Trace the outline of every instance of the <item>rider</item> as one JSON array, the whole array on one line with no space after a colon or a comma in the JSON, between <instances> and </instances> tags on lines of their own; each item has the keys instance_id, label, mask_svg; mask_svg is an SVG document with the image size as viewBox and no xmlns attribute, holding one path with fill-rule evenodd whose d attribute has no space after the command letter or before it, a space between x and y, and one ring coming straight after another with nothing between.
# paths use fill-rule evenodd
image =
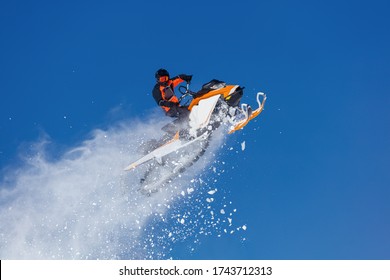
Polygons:
<instances>
[{"instance_id":1,"label":"rider","mask_svg":"<svg viewBox=\"0 0 390 280\"><path fill-rule=\"evenodd\" d=\"M180 118L181 120L189 115L189 111L187 106L180 106L179 99L175 96L174 92L174 88L179 84L185 81L189 84L193 76L191 75L181 74L172 78L170 76L167 70L160 68L155 74L156 81L156 85L154 86L152 94L158 105L165 111L167 116Z\"/></svg>"}]
</instances>

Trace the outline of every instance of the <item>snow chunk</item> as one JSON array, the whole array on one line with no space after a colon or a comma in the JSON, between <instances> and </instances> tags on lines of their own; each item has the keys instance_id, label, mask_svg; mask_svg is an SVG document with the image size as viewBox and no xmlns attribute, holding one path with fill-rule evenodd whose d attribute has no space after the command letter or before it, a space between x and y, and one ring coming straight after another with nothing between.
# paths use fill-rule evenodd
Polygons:
<instances>
[{"instance_id":1,"label":"snow chunk","mask_svg":"<svg viewBox=\"0 0 390 280\"><path fill-rule=\"evenodd\" d=\"M246 144L244 140L241 144L241 150L244 151L246 146Z\"/></svg>"},{"instance_id":2,"label":"snow chunk","mask_svg":"<svg viewBox=\"0 0 390 280\"><path fill-rule=\"evenodd\" d=\"M217 191L217 189L213 189L215 190L211 190L207 193L211 195L212 195L216 193Z\"/></svg>"}]
</instances>

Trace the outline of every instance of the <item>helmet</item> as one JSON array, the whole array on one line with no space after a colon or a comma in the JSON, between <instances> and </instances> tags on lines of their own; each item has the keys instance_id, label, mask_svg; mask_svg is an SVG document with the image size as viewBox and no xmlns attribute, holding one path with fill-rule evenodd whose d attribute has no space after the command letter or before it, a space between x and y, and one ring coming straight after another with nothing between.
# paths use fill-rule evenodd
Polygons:
<instances>
[{"instance_id":1,"label":"helmet","mask_svg":"<svg viewBox=\"0 0 390 280\"><path fill-rule=\"evenodd\" d=\"M155 73L155 77L158 81L158 79L163 76L168 76L169 79L169 72L166 70L162 68L156 71L158 72Z\"/></svg>"}]
</instances>

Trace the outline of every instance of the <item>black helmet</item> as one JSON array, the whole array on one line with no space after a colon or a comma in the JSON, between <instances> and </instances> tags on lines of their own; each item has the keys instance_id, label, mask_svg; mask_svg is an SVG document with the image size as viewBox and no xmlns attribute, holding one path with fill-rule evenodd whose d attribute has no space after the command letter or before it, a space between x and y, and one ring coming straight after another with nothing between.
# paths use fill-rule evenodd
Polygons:
<instances>
[{"instance_id":1,"label":"black helmet","mask_svg":"<svg viewBox=\"0 0 390 280\"><path fill-rule=\"evenodd\" d=\"M163 76L168 76L169 79L169 72L166 70L162 68L156 71L158 72L155 73L155 77L158 81L158 79Z\"/></svg>"}]
</instances>

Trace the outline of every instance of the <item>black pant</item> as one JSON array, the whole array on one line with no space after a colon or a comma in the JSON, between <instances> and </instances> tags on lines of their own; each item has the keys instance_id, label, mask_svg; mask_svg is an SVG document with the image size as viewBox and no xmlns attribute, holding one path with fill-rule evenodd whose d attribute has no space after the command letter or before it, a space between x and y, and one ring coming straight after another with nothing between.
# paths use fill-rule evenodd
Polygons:
<instances>
[{"instance_id":1,"label":"black pant","mask_svg":"<svg viewBox=\"0 0 390 280\"><path fill-rule=\"evenodd\" d=\"M184 120L188 118L190 111L189 111L187 106L182 106L184 107L178 106L172 106L166 113L166 115L172 117L176 117L181 120Z\"/></svg>"}]
</instances>

